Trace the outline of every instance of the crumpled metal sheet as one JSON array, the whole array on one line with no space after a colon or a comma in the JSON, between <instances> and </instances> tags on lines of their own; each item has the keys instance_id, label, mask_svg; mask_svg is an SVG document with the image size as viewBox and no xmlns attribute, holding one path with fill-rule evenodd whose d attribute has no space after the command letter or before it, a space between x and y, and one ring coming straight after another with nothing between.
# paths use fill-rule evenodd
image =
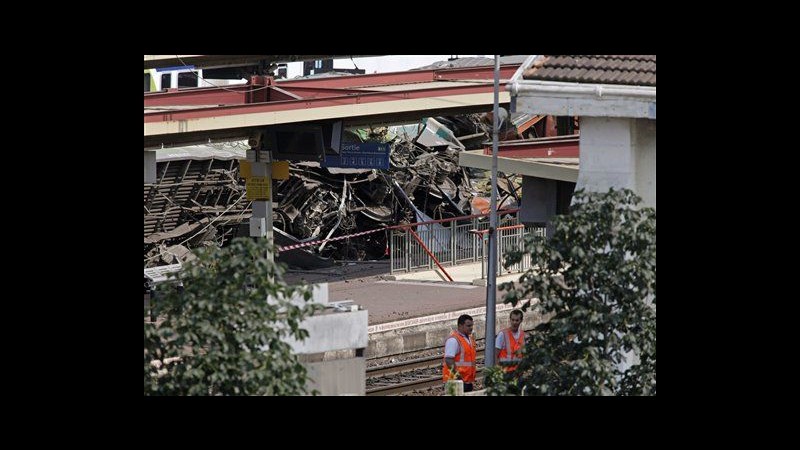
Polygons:
<instances>
[{"instance_id":1,"label":"crumpled metal sheet","mask_svg":"<svg viewBox=\"0 0 800 450\"><path fill-rule=\"evenodd\" d=\"M290 177L273 183L273 225L276 238L289 244L342 236L395 224L468 215L475 212L482 196L488 200L488 183L476 183L475 175L480 171L471 171L458 165L458 154L466 148L478 148L488 134L484 115L473 114L465 116L428 118L418 124L346 131L343 136L349 142L390 142L390 170L322 168L318 163L290 163ZM251 215L251 204L243 199L244 184L238 173L238 161L215 159L201 161L174 159L158 163L160 182L154 186L145 185L145 264L164 264L158 249L178 244L192 248L198 245L225 245L230 238L247 233L246 221ZM379 232L307 247L295 255L282 255L280 259L299 267L321 267L337 260L379 259L387 257L388 233ZM469 147L455 136L468 136Z\"/></svg>"}]
</instances>

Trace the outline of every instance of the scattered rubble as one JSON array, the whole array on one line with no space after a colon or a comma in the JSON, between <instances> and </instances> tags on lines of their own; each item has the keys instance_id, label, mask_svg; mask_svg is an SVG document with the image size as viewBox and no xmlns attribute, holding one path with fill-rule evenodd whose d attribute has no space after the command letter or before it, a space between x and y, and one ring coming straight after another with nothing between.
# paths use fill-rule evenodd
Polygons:
<instances>
[{"instance_id":1,"label":"scattered rubble","mask_svg":"<svg viewBox=\"0 0 800 450\"><path fill-rule=\"evenodd\" d=\"M345 142L383 142L391 145L389 170L324 168L315 162L290 163L290 178L273 183L273 224L278 245L316 241L397 224L419 221L426 217L444 219L488 211L490 185L487 171L463 168L458 165L459 151L479 148L491 138L486 113L462 116L428 118L417 124L346 131L342 137ZM245 198L244 182L239 176L238 163L248 147L244 141L223 145L193 146L205 148L202 153L186 148L157 157L158 182L144 186L145 240L145 267L184 262L192 258L190 249L207 245L225 245L232 237L248 234L247 222L252 212L250 203ZM387 231L324 243L280 254L282 260L299 267L322 267L334 260L372 260L388 257ZM499 206L513 207L519 200L521 180L502 175L498 182L500 193ZM515 138L521 135L516 122L530 124L533 119L504 121L503 134ZM296 257L304 253L314 253L318 259Z\"/></svg>"}]
</instances>

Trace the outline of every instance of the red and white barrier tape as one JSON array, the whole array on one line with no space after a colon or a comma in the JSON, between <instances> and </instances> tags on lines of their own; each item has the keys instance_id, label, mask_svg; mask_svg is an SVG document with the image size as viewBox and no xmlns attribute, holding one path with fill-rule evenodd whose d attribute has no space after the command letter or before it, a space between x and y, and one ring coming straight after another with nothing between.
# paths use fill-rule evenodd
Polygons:
<instances>
[{"instance_id":1,"label":"red and white barrier tape","mask_svg":"<svg viewBox=\"0 0 800 450\"><path fill-rule=\"evenodd\" d=\"M386 228L380 228L371 230L332 238L298 244L283 246L279 247L277 251L278 253L289 250L320 244L325 242L332 241L340 240L365 235L377 232L386 230Z\"/></svg>"},{"instance_id":2,"label":"red and white barrier tape","mask_svg":"<svg viewBox=\"0 0 800 450\"><path fill-rule=\"evenodd\" d=\"M452 218L441 220L437 220L398 225L391 226L348 235L304 243L278 247L277 252L279 253L285 251L319 244L330 241L333 241L370 234L375 232L388 230L409 228L415 226L433 224L468 219L478 217L488 216L490 214L486 213L484 214L472 215ZM520 211L517 207L516 209L500 210L496 212L506 214Z\"/></svg>"}]
</instances>

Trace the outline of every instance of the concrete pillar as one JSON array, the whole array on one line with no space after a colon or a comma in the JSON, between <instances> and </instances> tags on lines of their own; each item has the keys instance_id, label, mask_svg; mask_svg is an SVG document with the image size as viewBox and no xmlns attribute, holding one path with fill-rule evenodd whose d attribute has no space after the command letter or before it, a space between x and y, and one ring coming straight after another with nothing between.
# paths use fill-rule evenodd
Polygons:
<instances>
[{"instance_id":1,"label":"concrete pillar","mask_svg":"<svg viewBox=\"0 0 800 450\"><path fill-rule=\"evenodd\" d=\"M644 119L634 119L633 124L633 137L634 153L636 156L636 192L642 197L644 205L656 208L656 120Z\"/></svg>"},{"instance_id":2,"label":"concrete pillar","mask_svg":"<svg viewBox=\"0 0 800 450\"><path fill-rule=\"evenodd\" d=\"M306 387L310 390L317 390L322 395L365 395L365 379L366 361L364 357L364 350L368 344L368 312L364 310L355 310L345 311L330 307L317 312L312 316L305 318L300 324L300 328L307 330L309 334L305 340L298 341L288 336L283 338L292 348L306 368L310 379ZM329 306L328 283L314 286L310 302ZM296 295L290 299L291 304L300 305L305 304L306 300L300 295ZM270 297L269 302L276 301Z\"/></svg>"},{"instance_id":3,"label":"concrete pillar","mask_svg":"<svg viewBox=\"0 0 800 450\"><path fill-rule=\"evenodd\" d=\"M584 188L588 191L605 192L611 187L631 189L642 197L645 205L655 207L655 160L656 156L655 145L656 127L655 120L605 117L593 117L583 116L581 120L580 149L580 169L576 189Z\"/></svg>"},{"instance_id":4,"label":"concrete pillar","mask_svg":"<svg viewBox=\"0 0 800 450\"><path fill-rule=\"evenodd\" d=\"M580 170L577 182L576 189L584 188L588 191L606 192L610 187L635 189L635 160L631 143L631 119L625 118L595 117L581 117L580 147Z\"/></svg>"}]
</instances>

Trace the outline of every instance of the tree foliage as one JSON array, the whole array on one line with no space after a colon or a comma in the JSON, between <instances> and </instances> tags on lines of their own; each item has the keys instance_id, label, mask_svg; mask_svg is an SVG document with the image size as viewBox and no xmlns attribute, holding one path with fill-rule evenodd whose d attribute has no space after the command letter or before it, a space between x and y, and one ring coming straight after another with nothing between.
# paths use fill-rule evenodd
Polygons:
<instances>
[{"instance_id":1,"label":"tree foliage","mask_svg":"<svg viewBox=\"0 0 800 450\"><path fill-rule=\"evenodd\" d=\"M612 190L604 193L576 191L569 215L555 217L553 236L548 240L534 236L526 237L523 250L511 253L504 262L507 266L519 262L526 253L531 255L532 267L523 274L518 282L502 283L499 288L505 292L504 303L523 304L522 310L530 309L532 297L540 299L536 305L545 320L527 339L524 358L513 375L486 377L490 395L521 393L525 395L656 395L656 217L654 208L639 207L640 198L628 189Z\"/></svg>"},{"instance_id":2,"label":"tree foliage","mask_svg":"<svg viewBox=\"0 0 800 450\"><path fill-rule=\"evenodd\" d=\"M311 286L288 286L283 280L284 267L267 259L267 252L272 252L272 245L264 239L237 238L226 248L208 248L197 251L198 258L185 266L179 276L185 289L180 293L171 282L159 285L154 304L153 316L158 318L155 323L144 320L144 395L296 395L306 393L307 374L305 369L284 339L290 337L302 341L309 333L300 327L300 322L318 307L308 301L311 297ZM289 299L297 293L307 301L292 305Z\"/></svg>"}]
</instances>

